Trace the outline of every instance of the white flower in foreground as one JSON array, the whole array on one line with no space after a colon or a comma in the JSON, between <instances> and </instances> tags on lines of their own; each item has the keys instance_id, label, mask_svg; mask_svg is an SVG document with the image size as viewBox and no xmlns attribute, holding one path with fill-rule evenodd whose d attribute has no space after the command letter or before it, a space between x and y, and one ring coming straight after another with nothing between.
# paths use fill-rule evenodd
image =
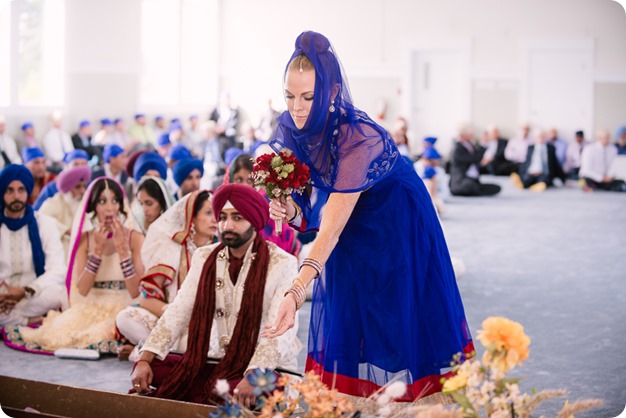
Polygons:
<instances>
[{"instance_id":1,"label":"white flower in foreground","mask_svg":"<svg viewBox=\"0 0 626 418\"><path fill-rule=\"evenodd\" d=\"M376 399L376 401L379 406L383 406L388 404L388 403L393 399L386 394L384 393L382 394L380 394Z\"/></svg>"},{"instance_id":2,"label":"white flower in foreground","mask_svg":"<svg viewBox=\"0 0 626 418\"><path fill-rule=\"evenodd\" d=\"M396 381L387 386L385 393L387 395L391 398L394 399L401 397L406 393L407 387L405 383L404 382Z\"/></svg>"},{"instance_id":3,"label":"white flower in foreground","mask_svg":"<svg viewBox=\"0 0 626 418\"><path fill-rule=\"evenodd\" d=\"M218 379L215 386L216 391L218 395L222 396L228 393L230 389L230 387L226 379Z\"/></svg>"}]
</instances>

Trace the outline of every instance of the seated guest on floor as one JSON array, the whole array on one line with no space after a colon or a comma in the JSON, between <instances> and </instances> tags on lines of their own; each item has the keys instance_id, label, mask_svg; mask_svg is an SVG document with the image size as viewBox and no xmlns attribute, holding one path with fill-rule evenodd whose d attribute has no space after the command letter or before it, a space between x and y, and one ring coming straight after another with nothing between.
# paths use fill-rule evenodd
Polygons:
<instances>
[{"instance_id":1,"label":"seated guest on floor","mask_svg":"<svg viewBox=\"0 0 626 418\"><path fill-rule=\"evenodd\" d=\"M509 140L501 137L499 130L495 125L491 125L487 128L485 137L486 143L482 144L486 149L485 153L481 162L481 174L489 174L497 176L508 176L519 168L514 162L508 160L505 155L505 151Z\"/></svg>"},{"instance_id":2,"label":"seated guest on floor","mask_svg":"<svg viewBox=\"0 0 626 418\"><path fill-rule=\"evenodd\" d=\"M302 345L297 337L298 322L284 334L271 340L260 336L261 328L275 321L280 303L298 271L296 258L263 239L258 232L268 223L269 207L266 199L249 186L230 184L219 187L213 197L212 207L215 214L222 243L201 247L195 252L189 272L177 296L165 311L140 351L141 357L135 364L132 379L134 390L141 393L149 392L148 384L157 387L156 397L206 403L219 401L214 390L217 379L227 380L239 401L248 406L254 403L254 393L245 376L258 368L273 370L281 368L297 371L297 357ZM168 355L173 345L188 328L189 335L187 349L183 356ZM207 364L207 357L220 358L219 364Z\"/></svg>"},{"instance_id":3,"label":"seated guest on floor","mask_svg":"<svg viewBox=\"0 0 626 418\"><path fill-rule=\"evenodd\" d=\"M55 195L44 202L38 212L47 215L54 219L58 228L65 255L64 260L67 260L71 231L74 218L79 208L80 204L91 178L91 171L88 166L84 165L62 170L55 181L59 191Z\"/></svg>"},{"instance_id":4,"label":"seated guest on floor","mask_svg":"<svg viewBox=\"0 0 626 418\"><path fill-rule=\"evenodd\" d=\"M117 315L116 322L119 331L131 346L135 346L145 340L162 314L176 296L187 275L194 250L200 247L217 242L217 223L211 207L211 195L208 190L191 192L174 204L175 205L151 225L142 248L142 258L146 269L140 283L141 295L137 303L124 309ZM184 351L187 343L186 331L174 346L175 351Z\"/></svg>"},{"instance_id":5,"label":"seated guest on floor","mask_svg":"<svg viewBox=\"0 0 626 418\"><path fill-rule=\"evenodd\" d=\"M105 176L111 178L121 184L128 197L131 190L129 178L130 177L125 170L127 163L126 153L122 147L116 144L106 144L102 152L102 156L105 166L93 171L93 178L96 178Z\"/></svg>"},{"instance_id":6,"label":"seated guest on floor","mask_svg":"<svg viewBox=\"0 0 626 418\"><path fill-rule=\"evenodd\" d=\"M58 231L53 220L47 216L33 211L32 207L26 203L33 188L34 180L30 171L21 165L9 164L0 173L0 194L2 198L0 206L0 286L0 326L15 325L25 325L41 321L41 316L50 310L67 306L67 296L64 285L65 281L66 266Z\"/></svg>"},{"instance_id":7,"label":"seated guest on floor","mask_svg":"<svg viewBox=\"0 0 626 418\"><path fill-rule=\"evenodd\" d=\"M178 199L180 197L176 194L178 193L179 186L177 185L173 176L173 166L180 161L192 158L192 154L188 148L182 144L176 144L170 148L166 157L165 158L168 167L167 172L167 178L166 183L172 194Z\"/></svg>"},{"instance_id":8,"label":"seated guest on floor","mask_svg":"<svg viewBox=\"0 0 626 418\"><path fill-rule=\"evenodd\" d=\"M44 320L42 326L36 329L21 327L17 329L19 340L26 348L40 352L52 352L60 348L84 348L97 350L102 353L116 354L120 344L116 338L115 315L139 296L139 281L144 271L141 255L141 247L144 238L142 234L123 226L128 212L128 206L120 184L109 178L99 178L93 181L85 194L73 226L66 283L71 306L60 314L50 313Z\"/></svg>"},{"instance_id":9,"label":"seated guest on floor","mask_svg":"<svg viewBox=\"0 0 626 418\"><path fill-rule=\"evenodd\" d=\"M143 176L138 185L136 196L131 207L132 216L137 230L141 231L145 235L153 222L157 220L160 216L172 206L176 201L169 191L165 183L160 177L148 176Z\"/></svg>"},{"instance_id":10,"label":"seated guest on floor","mask_svg":"<svg viewBox=\"0 0 626 418\"><path fill-rule=\"evenodd\" d=\"M507 144L504 155L507 160L515 164L516 168L515 172L519 172L520 168L526 159L528 147L532 142L530 128L530 124L524 123L520 126L520 131L518 135L510 139Z\"/></svg>"},{"instance_id":11,"label":"seated guest on floor","mask_svg":"<svg viewBox=\"0 0 626 418\"><path fill-rule=\"evenodd\" d=\"M297 239L297 232L289 225L283 224L281 234L277 235L274 221L270 218L267 225L260 232L263 237L268 241L274 243L287 252L298 257L303 244ZM227 167L222 184L241 184L254 187L254 181L251 176L253 169L253 156L249 154L239 153L239 155L233 159ZM265 190L257 190L262 195L266 197Z\"/></svg>"},{"instance_id":12,"label":"seated guest on floor","mask_svg":"<svg viewBox=\"0 0 626 418\"><path fill-rule=\"evenodd\" d=\"M622 192L626 191L626 185L623 180L614 178L610 173L611 165L618 154L617 148L611 143L609 130L601 129L597 132L596 141L584 148L582 153L580 171L581 185L585 191L601 190Z\"/></svg>"},{"instance_id":13,"label":"seated guest on floor","mask_svg":"<svg viewBox=\"0 0 626 418\"><path fill-rule=\"evenodd\" d=\"M485 148L476 146L472 143L473 137L473 129L468 125L462 125L459 130L459 137L454 147L450 164L450 172L449 185L451 194L457 196L489 196L498 194L501 190L500 186L493 184L482 184L479 178L480 174L479 169L481 161L486 150Z\"/></svg>"},{"instance_id":14,"label":"seated guest on floor","mask_svg":"<svg viewBox=\"0 0 626 418\"><path fill-rule=\"evenodd\" d=\"M176 162L172 168L172 175L175 182L178 187L178 191L176 192L175 197L177 200L192 192L199 190L202 177L204 174L204 168L203 163L201 160L193 158L187 158Z\"/></svg>"},{"instance_id":15,"label":"seated guest on floor","mask_svg":"<svg viewBox=\"0 0 626 418\"><path fill-rule=\"evenodd\" d=\"M579 180L578 172L579 174L582 152L584 148L588 143L585 138L583 131L577 131L575 134L575 141L568 144L566 152L566 157L563 171L565 174L567 179L575 180Z\"/></svg>"},{"instance_id":16,"label":"seated guest on floor","mask_svg":"<svg viewBox=\"0 0 626 418\"><path fill-rule=\"evenodd\" d=\"M618 128L615 135L616 139L615 146L617 147L618 155L626 155L626 126L620 126L622 127Z\"/></svg>"},{"instance_id":17,"label":"seated guest on floor","mask_svg":"<svg viewBox=\"0 0 626 418\"><path fill-rule=\"evenodd\" d=\"M78 149L66 153L63 159L63 165L62 170L69 169L79 166L88 166L89 156L84 150ZM43 204L47 199L51 198L57 194L59 190L57 185L56 178L44 186L33 206L34 210L39 210Z\"/></svg>"},{"instance_id":18,"label":"seated guest on floor","mask_svg":"<svg viewBox=\"0 0 626 418\"><path fill-rule=\"evenodd\" d=\"M148 152L144 152L139 155L134 163L133 170L133 177L136 183L138 182L146 175L158 177L166 181L168 168L165 159L155 152L149 151Z\"/></svg>"},{"instance_id":19,"label":"seated guest on floor","mask_svg":"<svg viewBox=\"0 0 626 418\"><path fill-rule=\"evenodd\" d=\"M520 189L529 189L536 192L541 192L545 191L547 187L553 186L554 179L559 178L564 183L565 177L557 158L556 149L552 142L548 142L545 134L540 128L534 131L534 143L528 147L526 160L520 169L520 173L511 173L511 179L515 186Z\"/></svg>"},{"instance_id":20,"label":"seated guest on floor","mask_svg":"<svg viewBox=\"0 0 626 418\"><path fill-rule=\"evenodd\" d=\"M34 179L34 185L32 191L29 195L28 202L29 206L34 204L42 190L47 184L54 180L56 176L55 174L47 171L45 156L41 148L37 147L22 148L22 157L24 164L32 174Z\"/></svg>"}]
</instances>

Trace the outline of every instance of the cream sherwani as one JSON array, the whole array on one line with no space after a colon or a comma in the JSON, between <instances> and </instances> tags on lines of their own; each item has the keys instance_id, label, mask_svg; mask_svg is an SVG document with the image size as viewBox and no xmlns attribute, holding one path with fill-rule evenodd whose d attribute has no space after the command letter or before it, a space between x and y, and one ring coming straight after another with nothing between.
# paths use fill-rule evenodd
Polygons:
<instances>
[{"instance_id":1,"label":"cream sherwani","mask_svg":"<svg viewBox=\"0 0 626 418\"><path fill-rule=\"evenodd\" d=\"M164 359L179 336L186 332L189 324L202 268L206 260L218 244L198 248L194 254L189 272L178 294L159 320L147 339L141 350L155 353L160 360ZM253 257L251 244L244 258L244 262L235 286L228 276L228 247L221 250L216 259L216 313L213 319L208 357L221 358L225 355L225 347L232 337L240 308L245 282ZM279 306L297 273L297 259L272 243L268 242L270 257L267 280L265 286L261 327L269 323L273 323L277 317ZM297 336L298 324L296 315L296 322L293 328L278 337L271 339L260 337L254 354L246 370L261 368L273 370L278 367L297 371L297 358L302 346Z\"/></svg>"},{"instance_id":2,"label":"cream sherwani","mask_svg":"<svg viewBox=\"0 0 626 418\"><path fill-rule=\"evenodd\" d=\"M9 286L22 287L28 286L36 292L32 297L22 299L9 314L0 314L0 325L26 325L29 318L46 314L49 310L67 307L67 294L65 284L65 278L67 269L64 255L57 228L53 219L43 214L35 213L45 258L45 273L36 278L30 240L28 234L28 228L24 227L16 231L11 231L3 224L0 229L0 280L4 280Z\"/></svg>"},{"instance_id":3,"label":"cream sherwani","mask_svg":"<svg viewBox=\"0 0 626 418\"><path fill-rule=\"evenodd\" d=\"M66 201L67 198L65 194L59 191L53 197L46 200L42 205L38 212L47 215L55 220L59 233L64 252L64 260L67 260L68 256L68 252L71 230L74 217L74 213Z\"/></svg>"}]
</instances>

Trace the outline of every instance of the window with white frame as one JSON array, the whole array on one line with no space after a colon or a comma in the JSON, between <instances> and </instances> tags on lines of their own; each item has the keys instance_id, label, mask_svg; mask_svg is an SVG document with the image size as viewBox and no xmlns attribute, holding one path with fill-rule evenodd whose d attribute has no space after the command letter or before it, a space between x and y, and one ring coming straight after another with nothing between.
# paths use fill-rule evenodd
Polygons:
<instances>
[{"instance_id":1,"label":"window with white frame","mask_svg":"<svg viewBox=\"0 0 626 418\"><path fill-rule=\"evenodd\" d=\"M215 102L217 81L217 0L143 0L141 11L141 59L142 67L139 88L141 106L205 106Z\"/></svg>"},{"instance_id":2,"label":"window with white frame","mask_svg":"<svg viewBox=\"0 0 626 418\"><path fill-rule=\"evenodd\" d=\"M9 107L42 106L62 106L64 101L64 34L65 0L0 0L0 56L4 58L0 62L0 106Z\"/></svg>"}]
</instances>

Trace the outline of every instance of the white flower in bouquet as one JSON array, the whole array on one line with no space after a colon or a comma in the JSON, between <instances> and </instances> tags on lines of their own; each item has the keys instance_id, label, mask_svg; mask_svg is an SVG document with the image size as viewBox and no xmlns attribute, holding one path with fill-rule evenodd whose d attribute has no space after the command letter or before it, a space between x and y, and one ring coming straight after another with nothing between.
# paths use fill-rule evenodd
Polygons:
<instances>
[{"instance_id":1,"label":"white flower in bouquet","mask_svg":"<svg viewBox=\"0 0 626 418\"><path fill-rule=\"evenodd\" d=\"M229 392L230 388L229 384L228 384L227 380L223 379L218 379L215 386L216 393L221 396L225 395Z\"/></svg>"}]
</instances>

